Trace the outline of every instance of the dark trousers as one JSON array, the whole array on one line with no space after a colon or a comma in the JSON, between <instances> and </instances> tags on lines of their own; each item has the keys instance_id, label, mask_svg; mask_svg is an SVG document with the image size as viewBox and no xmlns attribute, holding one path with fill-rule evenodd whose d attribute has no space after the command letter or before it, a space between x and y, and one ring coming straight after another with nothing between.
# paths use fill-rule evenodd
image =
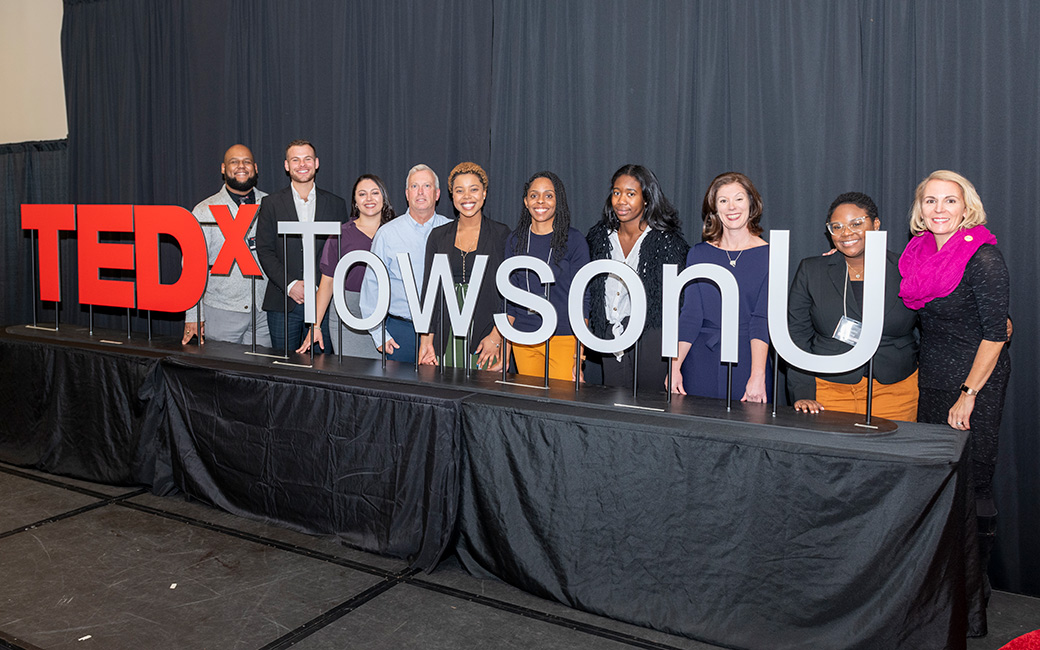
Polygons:
<instances>
[{"instance_id":1,"label":"dark trousers","mask_svg":"<svg viewBox=\"0 0 1040 650\"><path fill-rule=\"evenodd\" d=\"M603 381L604 385L631 388L633 384L633 369L638 365L638 390L664 393L668 364L661 356L661 339L662 333L660 328L646 328L638 343L625 351L620 361L612 354L602 354ZM639 346L638 355L634 349Z\"/></svg>"},{"instance_id":2,"label":"dark trousers","mask_svg":"<svg viewBox=\"0 0 1040 650\"><path fill-rule=\"evenodd\" d=\"M301 304L294 309L288 312L288 321L286 321L286 314L282 311L265 311L273 350L279 352L286 350L290 353L296 350L302 343L304 334L307 330L304 323L304 308ZM321 331L325 342L331 341L327 313L321 325ZM323 354L322 348L316 345L312 347L315 354ZM326 348L331 354L331 347L327 343ZM286 336L286 323L287 325L287 339ZM285 346L288 339L289 345Z\"/></svg>"},{"instance_id":3,"label":"dark trousers","mask_svg":"<svg viewBox=\"0 0 1040 650\"><path fill-rule=\"evenodd\" d=\"M386 321L387 339L393 338L400 347L391 354L387 354L387 359L404 363L414 363L416 359L416 335L412 321L388 315Z\"/></svg>"}]
</instances>

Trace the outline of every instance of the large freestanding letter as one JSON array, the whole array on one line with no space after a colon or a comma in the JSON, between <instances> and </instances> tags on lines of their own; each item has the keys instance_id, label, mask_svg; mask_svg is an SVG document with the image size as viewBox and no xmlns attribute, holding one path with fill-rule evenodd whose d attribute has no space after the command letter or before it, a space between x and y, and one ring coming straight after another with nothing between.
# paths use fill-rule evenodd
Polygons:
<instances>
[{"instance_id":1,"label":"large freestanding letter","mask_svg":"<svg viewBox=\"0 0 1040 650\"><path fill-rule=\"evenodd\" d=\"M885 259L887 231L870 231L866 232L863 302L862 314L864 318L858 342L845 353L829 356L816 355L802 350L795 345L789 334L787 312L788 296L789 230L770 231L768 319L771 342L779 355L792 365L809 373L841 373L850 371L867 363L876 351L880 342L884 323L884 296L886 265Z\"/></svg>"},{"instance_id":2,"label":"large freestanding letter","mask_svg":"<svg viewBox=\"0 0 1040 650\"><path fill-rule=\"evenodd\" d=\"M450 321L452 330L456 336L463 337L469 330L489 256L483 254L475 256L468 289L461 310L454 296L453 287L453 278L447 254L439 253L434 255L430 276L426 278L426 303L421 304L408 253L398 253L398 261L415 331L421 334L429 333L438 292L443 292L445 296L445 305Z\"/></svg>"},{"instance_id":3,"label":"large freestanding letter","mask_svg":"<svg viewBox=\"0 0 1040 650\"><path fill-rule=\"evenodd\" d=\"M205 289L208 266L208 258L206 244L201 228L191 212L177 206L134 206L137 280L137 303L139 309L173 312L184 311L198 303ZM173 284L160 283L159 237L162 233L171 236L179 243L183 260L180 278Z\"/></svg>"},{"instance_id":4,"label":"large freestanding letter","mask_svg":"<svg viewBox=\"0 0 1040 650\"><path fill-rule=\"evenodd\" d=\"M281 221L277 223L279 235L298 234L302 236L303 251L304 291L304 318L306 323L314 324L316 317L315 291L316 283L316 274L314 262L315 256L315 237L319 235L338 235L342 225L337 222L322 221L306 222Z\"/></svg>"},{"instance_id":5,"label":"large freestanding letter","mask_svg":"<svg viewBox=\"0 0 1040 650\"><path fill-rule=\"evenodd\" d=\"M134 267L134 248L131 242L109 243L98 242L100 232L133 233L133 205L81 205L77 207L78 216L79 300L82 304L131 308L135 306L134 281L100 279L101 268L132 271Z\"/></svg>"},{"instance_id":6,"label":"large freestanding letter","mask_svg":"<svg viewBox=\"0 0 1040 650\"><path fill-rule=\"evenodd\" d=\"M568 297L568 317L571 328L581 343L592 350L609 354L620 352L635 344L642 334L645 326L647 302L645 289L636 271L626 264L617 260L600 259L590 262L577 271L572 281ZM619 277L627 287L631 303L631 314L627 328L619 337L611 339L603 339L596 336L587 328L583 316L583 300L587 284L595 275L611 274Z\"/></svg>"},{"instance_id":7,"label":"large freestanding letter","mask_svg":"<svg viewBox=\"0 0 1040 650\"><path fill-rule=\"evenodd\" d=\"M363 331L370 330L382 322L388 313L390 301L390 280L388 271L380 258L370 251L364 250L353 250L343 255L335 268L333 279L333 298L335 307L341 321L350 328ZM377 280L377 298L376 307L373 313L367 317L356 316L350 312L344 297L344 288L346 275L353 265L359 263L368 265L374 273Z\"/></svg>"},{"instance_id":8,"label":"large freestanding letter","mask_svg":"<svg viewBox=\"0 0 1040 650\"><path fill-rule=\"evenodd\" d=\"M662 356L672 358L678 356L678 338L679 296L686 284L698 278L709 279L717 285L721 294L721 313L720 317L721 333L720 360L725 363L738 363L739 301L739 287L733 274L717 264L699 263L685 269L682 273L677 275L677 264L667 264L663 266L662 337Z\"/></svg>"},{"instance_id":9,"label":"large freestanding letter","mask_svg":"<svg viewBox=\"0 0 1040 650\"><path fill-rule=\"evenodd\" d=\"M222 204L208 206L225 240L214 262L211 272L216 275L226 275L231 272L233 263L237 262L240 270L244 276L262 277L262 273L245 240L259 206L258 204L241 205L236 215L232 215L228 206Z\"/></svg>"},{"instance_id":10,"label":"large freestanding letter","mask_svg":"<svg viewBox=\"0 0 1040 650\"><path fill-rule=\"evenodd\" d=\"M504 313L495 313L494 318L495 325L505 338L509 341L523 345L536 345L548 340L556 330L557 314L551 303L545 298L510 284L509 277L514 270L527 269L534 271L537 275L541 284L553 283L555 279L552 269L545 261L532 256L522 255L508 258L500 265L496 273L496 285L501 295L508 301L537 313L542 317L542 325L534 332L522 332L513 327Z\"/></svg>"},{"instance_id":11,"label":"large freestanding letter","mask_svg":"<svg viewBox=\"0 0 1040 650\"><path fill-rule=\"evenodd\" d=\"M60 296L59 231L75 230L75 206L70 204L59 205L31 204L23 204L21 208L22 230L36 230L38 234L38 257L40 292L39 299L59 302Z\"/></svg>"}]
</instances>

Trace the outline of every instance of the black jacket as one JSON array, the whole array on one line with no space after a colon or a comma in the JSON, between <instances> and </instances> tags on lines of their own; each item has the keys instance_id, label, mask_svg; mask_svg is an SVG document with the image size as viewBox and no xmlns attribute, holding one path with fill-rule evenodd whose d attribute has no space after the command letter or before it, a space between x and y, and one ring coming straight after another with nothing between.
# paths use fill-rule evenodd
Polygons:
<instances>
[{"instance_id":1,"label":"black jacket","mask_svg":"<svg viewBox=\"0 0 1040 650\"><path fill-rule=\"evenodd\" d=\"M473 336L469 340L470 353L474 352L483 338L490 334L494 326L493 313L504 313L503 302L495 283L495 277L498 269L505 257L505 244L511 232L508 226L484 216L482 220L480 232L476 248L468 257L470 267L476 255L488 255L488 260L479 295L478 295L472 323ZM432 229L427 241L425 261L424 282L429 282L434 254L445 253L454 256L458 255L455 243L458 227L458 219ZM442 326L440 322L442 297L438 295L438 302L432 323L432 331L440 332ZM441 354L441 336L433 336L436 353ZM445 315L445 327L449 324ZM425 301L425 286L422 293Z\"/></svg>"},{"instance_id":2,"label":"black jacket","mask_svg":"<svg viewBox=\"0 0 1040 650\"><path fill-rule=\"evenodd\" d=\"M790 291L788 309L789 332L794 343L803 350L820 355L836 355L850 350L851 346L831 337L843 313L843 295L845 290L846 264L844 256L837 252L831 255L806 258L800 263ZM882 337L874 359L874 378L882 384L892 384L907 378L916 370L918 353L917 312L906 307L898 295L901 279L898 269L898 256L888 250L886 259L885 310ZM791 367L788 372L788 395L792 402L801 399L815 399L815 376ZM847 373L820 376L834 383L854 384L864 377L863 367ZM862 308L850 287L847 300L847 316L862 322Z\"/></svg>"},{"instance_id":3,"label":"black jacket","mask_svg":"<svg viewBox=\"0 0 1040 650\"><path fill-rule=\"evenodd\" d=\"M294 280L303 280L303 248L301 236L288 234L284 257L282 242L276 225L280 221L298 221L291 185L279 191L266 196L261 204L257 219L256 242L257 257L268 281L262 308L267 311L281 311L287 306L290 312L298 306L296 302L287 298L285 291L286 279L290 283ZM348 218L345 201L333 193L316 188L315 221L345 222ZM314 259L308 261L316 270L315 281L320 280L319 262L326 237L316 237Z\"/></svg>"}]
</instances>

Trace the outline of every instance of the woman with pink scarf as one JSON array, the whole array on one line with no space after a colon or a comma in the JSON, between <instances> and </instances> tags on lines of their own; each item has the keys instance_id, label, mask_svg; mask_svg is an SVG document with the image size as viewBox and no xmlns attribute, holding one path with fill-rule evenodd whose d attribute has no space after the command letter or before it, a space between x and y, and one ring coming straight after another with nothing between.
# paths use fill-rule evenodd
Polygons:
<instances>
[{"instance_id":1,"label":"woman with pink scarf","mask_svg":"<svg viewBox=\"0 0 1040 650\"><path fill-rule=\"evenodd\" d=\"M945 423L958 430L971 430L972 468L979 521L980 553L984 573L993 539L996 511L993 500L992 481L997 458L997 442L1010 367L1007 347L1009 291L1009 274L994 235L986 228L986 215L980 198L971 182L953 171L940 170L931 174L917 186L910 224L913 235L898 263L902 279L900 296L908 307L919 311L922 336L919 361L919 422Z\"/></svg>"}]
</instances>

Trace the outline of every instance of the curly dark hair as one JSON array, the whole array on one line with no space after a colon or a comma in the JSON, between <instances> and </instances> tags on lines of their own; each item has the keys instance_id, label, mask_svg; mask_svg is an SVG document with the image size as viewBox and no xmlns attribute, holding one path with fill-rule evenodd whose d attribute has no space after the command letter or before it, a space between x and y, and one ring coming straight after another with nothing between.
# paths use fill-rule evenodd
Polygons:
<instances>
[{"instance_id":1,"label":"curly dark hair","mask_svg":"<svg viewBox=\"0 0 1040 650\"><path fill-rule=\"evenodd\" d=\"M620 222L612 206L613 187L618 178L625 175L631 176L641 185L644 210L640 220L654 230L681 233L682 227L678 217L678 212L663 193L656 175L649 169L641 165L627 164L617 170L612 177L601 220L612 230L619 230Z\"/></svg>"},{"instance_id":2,"label":"curly dark hair","mask_svg":"<svg viewBox=\"0 0 1040 650\"><path fill-rule=\"evenodd\" d=\"M747 193L749 201L749 213L748 228L751 235L758 236L763 232L760 222L763 209L763 203L760 195L749 178L744 174L737 172L726 172L714 178L705 195L702 206L702 217L703 221L702 240L709 242L716 242L720 240L723 232L722 222L717 213L716 200L719 189L724 186L733 183L739 183Z\"/></svg>"},{"instance_id":3,"label":"curly dark hair","mask_svg":"<svg viewBox=\"0 0 1040 650\"><path fill-rule=\"evenodd\" d=\"M363 180L371 180L375 182L383 198L383 205L380 220L380 225L384 225L396 217L396 213L390 202L390 198L385 185L381 178L373 174L363 174L358 177L353 185L350 196L351 204L351 208L349 220L357 219L360 215L359 208L356 202L355 195L359 183Z\"/></svg>"},{"instance_id":4,"label":"curly dark hair","mask_svg":"<svg viewBox=\"0 0 1040 650\"><path fill-rule=\"evenodd\" d=\"M556 206L551 243L553 253L552 260L557 263L561 260L566 251L570 227L571 218L564 185L561 179L554 173L550 171L542 171L536 173L525 183L522 198L526 198L532 184L539 178L547 178L553 185L556 196ZM526 205L523 205L521 214L514 232L517 241L513 253L517 255L524 254L527 249L532 219Z\"/></svg>"},{"instance_id":5,"label":"curly dark hair","mask_svg":"<svg viewBox=\"0 0 1040 650\"><path fill-rule=\"evenodd\" d=\"M839 195L831 204L828 211L826 223L830 221L834 212L840 205L847 204L852 204L866 211L871 220L879 219L879 211L873 199L867 194L860 192L846 192Z\"/></svg>"}]
</instances>

